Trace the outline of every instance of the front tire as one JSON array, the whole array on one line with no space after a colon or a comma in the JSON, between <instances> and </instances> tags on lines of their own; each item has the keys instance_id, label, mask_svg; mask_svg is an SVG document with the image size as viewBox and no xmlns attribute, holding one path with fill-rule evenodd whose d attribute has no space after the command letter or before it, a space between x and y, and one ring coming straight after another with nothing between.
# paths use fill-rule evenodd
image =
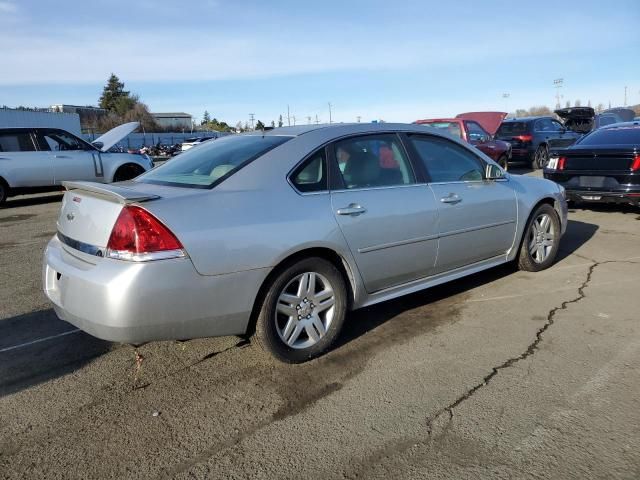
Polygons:
<instances>
[{"instance_id":1,"label":"front tire","mask_svg":"<svg viewBox=\"0 0 640 480\"><path fill-rule=\"evenodd\" d=\"M144 173L144 169L138 165L132 164L125 164L117 169L116 173L114 175L113 182L118 182L130 180Z\"/></svg>"},{"instance_id":2,"label":"front tire","mask_svg":"<svg viewBox=\"0 0 640 480\"><path fill-rule=\"evenodd\" d=\"M347 293L345 281L340 271L330 262L322 258L312 257L295 263L278 273L272 281L263 299L257 320L255 338L263 350L282 362L289 363L302 363L320 355L329 349L339 335L344 322L347 306Z\"/></svg>"},{"instance_id":3,"label":"front tire","mask_svg":"<svg viewBox=\"0 0 640 480\"><path fill-rule=\"evenodd\" d=\"M0 206L2 206L5 202L9 194L9 189L7 185L0 178Z\"/></svg>"},{"instance_id":4,"label":"front tire","mask_svg":"<svg viewBox=\"0 0 640 480\"><path fill-rule=\"evenodd\" d=\"M503 156L500 156L497 162L500 167L505 171L508 171L508 160L506 155L501 155Z\"/></svg>"},{"instance_id":5,"label":"front tire","mask_svg":"<svg viewBox=\"0 0 640 480\"><path fill-rule=\"evenodd\" d=\"M552 265L558 252L561 228L559 218L554 208L548 204L541 204L532 214L527 224L521 244L518 261L518 265L521 270L533 272L544 270Z\"/></svg>"}]
</instances>

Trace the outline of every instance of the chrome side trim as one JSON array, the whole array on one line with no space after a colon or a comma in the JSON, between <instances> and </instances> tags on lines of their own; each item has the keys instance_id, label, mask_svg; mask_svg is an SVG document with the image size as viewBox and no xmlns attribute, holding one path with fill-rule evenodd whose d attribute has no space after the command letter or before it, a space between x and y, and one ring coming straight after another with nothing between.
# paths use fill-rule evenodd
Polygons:
<instances>
[{"instance_id":1,"label":"chrome side trim","mask_svg":"<svg viewBox=\"0 0 640 480\"><path fill-rule=\"evenodd\" d=\"M491 228L499 226L504 225L515 223L515 220L510 220L506 221L498 222L495 223L484 225L477 227L471 227L463 229L456 230L440 234L438 238L444 238L446 237L469 232Z\"/></svg>"},{"instance_id":2,"label":"chrome side trim","mask_svg":"<svg viewBox=\"0 0 640 480\"><path fill-rule=\"evenodd\" d=\"M58 231L57 234L58 239L64 244L74 249L87 254L100 257L104 257L105 249L70 238Z\"/></svg>"},{"instance_id":3,"label":"chrome side trim","mask_svg":"<svg viewBox=\"0 0 640 480\"><path fill-rule=\"evenodd\" d=\"M393 247L405 245L438 239L439 235L436 234L404 240L373 246L358 249L358 253L366 253Z\"/></svg>"}]
</instances>

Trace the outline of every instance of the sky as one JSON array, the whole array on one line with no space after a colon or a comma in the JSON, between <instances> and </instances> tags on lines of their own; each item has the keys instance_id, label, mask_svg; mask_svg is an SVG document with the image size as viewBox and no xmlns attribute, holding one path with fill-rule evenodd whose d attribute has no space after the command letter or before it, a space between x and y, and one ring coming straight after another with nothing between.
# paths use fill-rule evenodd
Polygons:
<instances>
[{"instance_id":1,"label":"sky","mask_svg":"<svg viewBox=\"0 0 640 480\"><path fill-rule=\"evenodd\" d=\"M233 125L247 121L250 113L267 124L282 114L287 124L287 107L297 123L328 122L330 102L333 122L384 120L402 122L453 115L466 111L489 110L512 111L537 105L555 106L554 79L563 78L562 102L623 105L626 85L628 105L640 103L640 0L520 1L444 1L324 0L320 2L291 1L155 0L0 0L0 105L48 106L59 103L95 106L111 71L154 112L188 112L199 120L206 109L214 117Z\"/></svg>"}]
</instances>

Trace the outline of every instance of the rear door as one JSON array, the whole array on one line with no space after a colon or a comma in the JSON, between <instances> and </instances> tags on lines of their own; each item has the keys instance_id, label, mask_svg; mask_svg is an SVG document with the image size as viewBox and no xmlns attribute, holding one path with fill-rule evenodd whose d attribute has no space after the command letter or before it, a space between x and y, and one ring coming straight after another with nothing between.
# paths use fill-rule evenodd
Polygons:
<instances>
[{"instance_id":1,"label":"rear door","mask_svg":"<svg viewBox=\"0 0 640 480\"><path fill-rule=\"evenodd\" d=\"M501 180L484 180L485 163L473 151L445 138L421 134L409 135L411 144L430 177L429 185L436 199L439 210L439 241L436 273L447 271L504 254L511 248L515 236L516 224L516 196L507 179Z\"/></svg>"},{"instance_id":2,"label":"rear door","mask_svg":"<svg viewBox=\"0 0 640 480\"><path fill-rule=\"evenodd\" d=\"M335 143L329 148L332 165L332 178L337 181L331 193L331 201L335 217L346 239L368 292L373 292L431 275L434 270L437 251L437 224L438 208L432 193L424 183L419 183L406 152L398 135L392 133L352 137Z\"/></svg>"},{"instance_id":3,"label":"rear door","mask_svg":"<svg viewBox=\"0 0 640 480\"><path fill-rule=\"evenodd\" d=\"M0 170L12 187L45 187L53 185L53 171L51 159L46 151L38 151L33 130L28 129L0 130Z\"/></svg>"},{"instance_id":4,"label":"rear door","mask_svg":"<svg viewBox=\"0 0 640 480\"><path fill-rule=\"evenodd\" d=\"M85 142L65 131L56 129L38 129L38 142L41 148L48 150L51 157L54 173L54 181L57 186L63 181L83 180L90 181L102 181L103 177L102 165L100 152Z\"/></svg>"},{"instance_id":5,"label":"rear door","mask_svg":"<svg viewBox=\"0 0 640 480\"><path fill-rule=\"evenodd\" d=\"M536 133L542 137L543 141L547 143L550 149L567 147L573 144L581 135L571 130L567 130L560 122L549 118L543 118L535 122L534 126Z\"/></svg>"}]
</instances>

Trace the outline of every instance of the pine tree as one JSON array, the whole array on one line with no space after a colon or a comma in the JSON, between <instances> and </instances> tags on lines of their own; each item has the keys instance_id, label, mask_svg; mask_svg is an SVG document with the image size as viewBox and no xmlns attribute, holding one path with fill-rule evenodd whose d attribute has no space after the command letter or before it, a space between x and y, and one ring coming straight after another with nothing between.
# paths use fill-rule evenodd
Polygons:
<instances>
[{"instance_id":1,"label":"pine tree","mask_svg":"<svg viewBox=\"0 0 640 480\"><path fill-rule=\"evenodd\" d=\"M264 123L259 120L258 120L255 126L255 130L264 130L265 126Z\"/></svg>"},{"instance_id":2,"label":"pine tree","mask_svg":"<svg viewBox=\"0 0 640 480\"><path fill-rule=\"evenodd\" d=\"M203 119L201 124L203 125L208 123L211 121L209 112L206 110L205 110L203 115Z\"/></svg>"},{"instance_id":3,"label":"pine tree","mask_svg":"<svg viewBox=\"0 0 640 480\"><path fill-rule=\"evenodd\" d=\"M103 89L103 92L99 101L100 107L112 112L117 110L118 107L121 107L124 102L129 98L130 92L124 90L124 83L120 81L116 75L112 73L107 83Z\"/></svg>"},{"instance_id":4,"label":"pine tree","mask_svg":"<svg viewBox=\"0 0 640 480\"><path fill-rule=\"evenodd\" d=\"M272 119L271 124L271 128L275 128L275 123Z\"/></svg>"},{"instance_id":5,"label":"pine tree","mask_svg":"<svg viewBox=\"0 0 640 480\"><path fill-rule=\"evenodd\" d=\"M278 127L282 127L283 125L283 120L282 115L280 115L278 121Z\"/></svg>"}]
</instances>

